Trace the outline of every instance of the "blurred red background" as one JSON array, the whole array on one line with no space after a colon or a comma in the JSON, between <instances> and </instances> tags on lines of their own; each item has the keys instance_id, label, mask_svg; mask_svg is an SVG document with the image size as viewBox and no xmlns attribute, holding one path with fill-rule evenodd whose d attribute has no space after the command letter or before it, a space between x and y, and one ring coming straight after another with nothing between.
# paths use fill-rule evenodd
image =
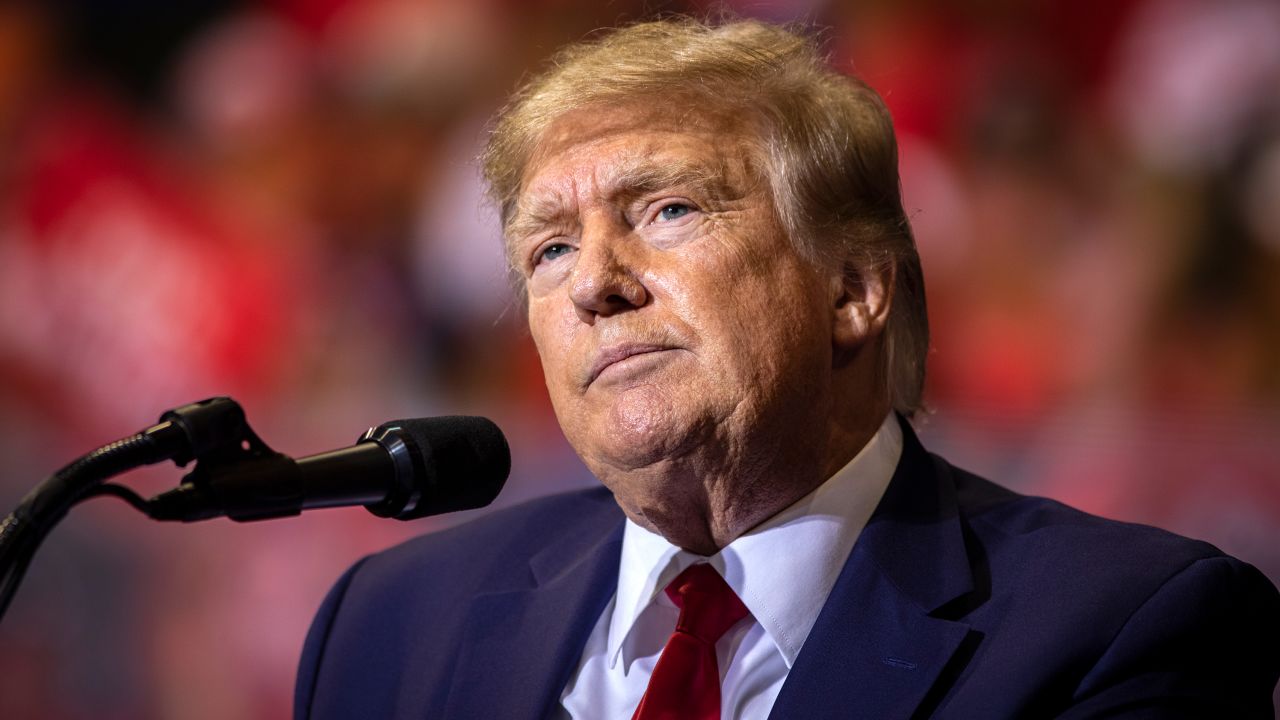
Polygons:
<instances>
[{"instance_id":1,"label":"blurred red background","mask_svg":"<svg viewBox=\"0 0 1280 720\"><path fill-rule=\"evenodd\" d=\"M499 236L473 164L486 121L521 77L559 45L597 28L663 11L706 12L709 2L360 0L188 1L0 0L0 504L5 512L42 478L83 452L152 423L164 409L218 393L239 398L258 434L279 451L301 456L350 444L364 428L396 417L485 413L507 430L515 459L501 504L594 482L562 440L542 388L541 371L506 287ZM1151 523L1210 541L1280 579L1280 6L1270 0L978 0L729 2L736 13L817 26L837 66L861 74L888 99L900 132L904 192L924 261L934 336L924 442L953 461L1026 493L1044 494L1108 517ZM332 580L357 557L460 517L395 524L350 508L260 524L158 525L118 503L107 499L79 506L46 541L0 630L0 718L276 718L288 715L295 660L310 618ZM165 465L124 478L147 495L176 484L182 471Z\"/></svg>"}]
</instances>

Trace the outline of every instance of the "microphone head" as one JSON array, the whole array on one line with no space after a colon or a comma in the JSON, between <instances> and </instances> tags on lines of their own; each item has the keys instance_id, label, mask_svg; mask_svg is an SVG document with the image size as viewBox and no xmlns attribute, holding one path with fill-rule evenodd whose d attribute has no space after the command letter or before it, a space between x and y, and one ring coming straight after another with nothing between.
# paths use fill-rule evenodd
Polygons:
<instances>
[{"instance_id":1,"label":"microphone head","mask_svg":"<svg viewBox=\"0 0 1280 720\"><path fill-rule=\"evenodd\" d=\"M432 515L487 506L497 497L510 472L510 451L504 435L494 423L486 418L470 416L445 416L430 418L395 420L372 429L360 440L377 442L391 455L396 467L397 489L381 502L364 506L376 515L406 520Z\"/></svg>"}]
</instances>

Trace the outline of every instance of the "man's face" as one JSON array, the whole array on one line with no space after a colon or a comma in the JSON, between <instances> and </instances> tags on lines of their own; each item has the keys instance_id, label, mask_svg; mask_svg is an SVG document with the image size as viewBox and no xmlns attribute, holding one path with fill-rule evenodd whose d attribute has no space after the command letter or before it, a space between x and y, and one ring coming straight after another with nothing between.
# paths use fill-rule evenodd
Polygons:
<instances>
[{"instance_id":1,"label":"man's face","mask_svg":"<svg viewBox=\"0 0 1280 720\"><path fill-rule=\"evenodd\" d=\"M821 414L831 376L832 281L799 254L778 225L767 183L752 164L747 139L730 120L628 107L574 112L562 117L547 131L524 177L523 190L507 231L512 264L526 277L529 327L540 355L551 400L566 436L587 464L619 497L650 494L658 489L624 487L629 471L670 463L733 465L752 462L752 453L770 453L769 444L791 436L809 414Z\"/></svg>"}]
</instances>

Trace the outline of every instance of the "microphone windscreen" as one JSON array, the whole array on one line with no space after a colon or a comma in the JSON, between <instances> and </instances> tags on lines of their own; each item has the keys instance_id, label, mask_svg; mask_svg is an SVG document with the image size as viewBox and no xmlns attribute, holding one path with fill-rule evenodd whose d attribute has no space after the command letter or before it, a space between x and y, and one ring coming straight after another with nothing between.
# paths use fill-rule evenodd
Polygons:
<instances>
[{"instance_id":1,"label":"microphone windscreen","mask_svg":"<svg viewBox=\"0 0 1280 720\"><path fill-rule=\"evenodd\" d=\"M382 428L398 427L413 456L416 488L421 494L418 502L395 515L396 519L407 520L432 515L487 506L497 497L510 472L510 451L505 437L496 424L486 418L470 416L444 416L440 417L400 420L384 424Z\"/></svg>"}]
</instances>

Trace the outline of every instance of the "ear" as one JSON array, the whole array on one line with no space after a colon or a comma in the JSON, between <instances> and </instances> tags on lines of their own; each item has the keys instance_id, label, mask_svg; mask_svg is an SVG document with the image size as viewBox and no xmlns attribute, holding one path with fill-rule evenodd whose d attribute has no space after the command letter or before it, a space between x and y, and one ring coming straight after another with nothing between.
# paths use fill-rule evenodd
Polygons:
<instances>
[{"instance_id":1,"label":"ear","mask_svg":"<svg viewBox=\"0 0 1280 720\"><path fill-rule=\"evenodd\" d=\"M894 265L881 268L863 268L851 261L845 261L841 273L832 277L833 315L833 345L838 350L854 350L873 340L883 332L891 306L894 275Z\"/></svg>"}]
</instances>

